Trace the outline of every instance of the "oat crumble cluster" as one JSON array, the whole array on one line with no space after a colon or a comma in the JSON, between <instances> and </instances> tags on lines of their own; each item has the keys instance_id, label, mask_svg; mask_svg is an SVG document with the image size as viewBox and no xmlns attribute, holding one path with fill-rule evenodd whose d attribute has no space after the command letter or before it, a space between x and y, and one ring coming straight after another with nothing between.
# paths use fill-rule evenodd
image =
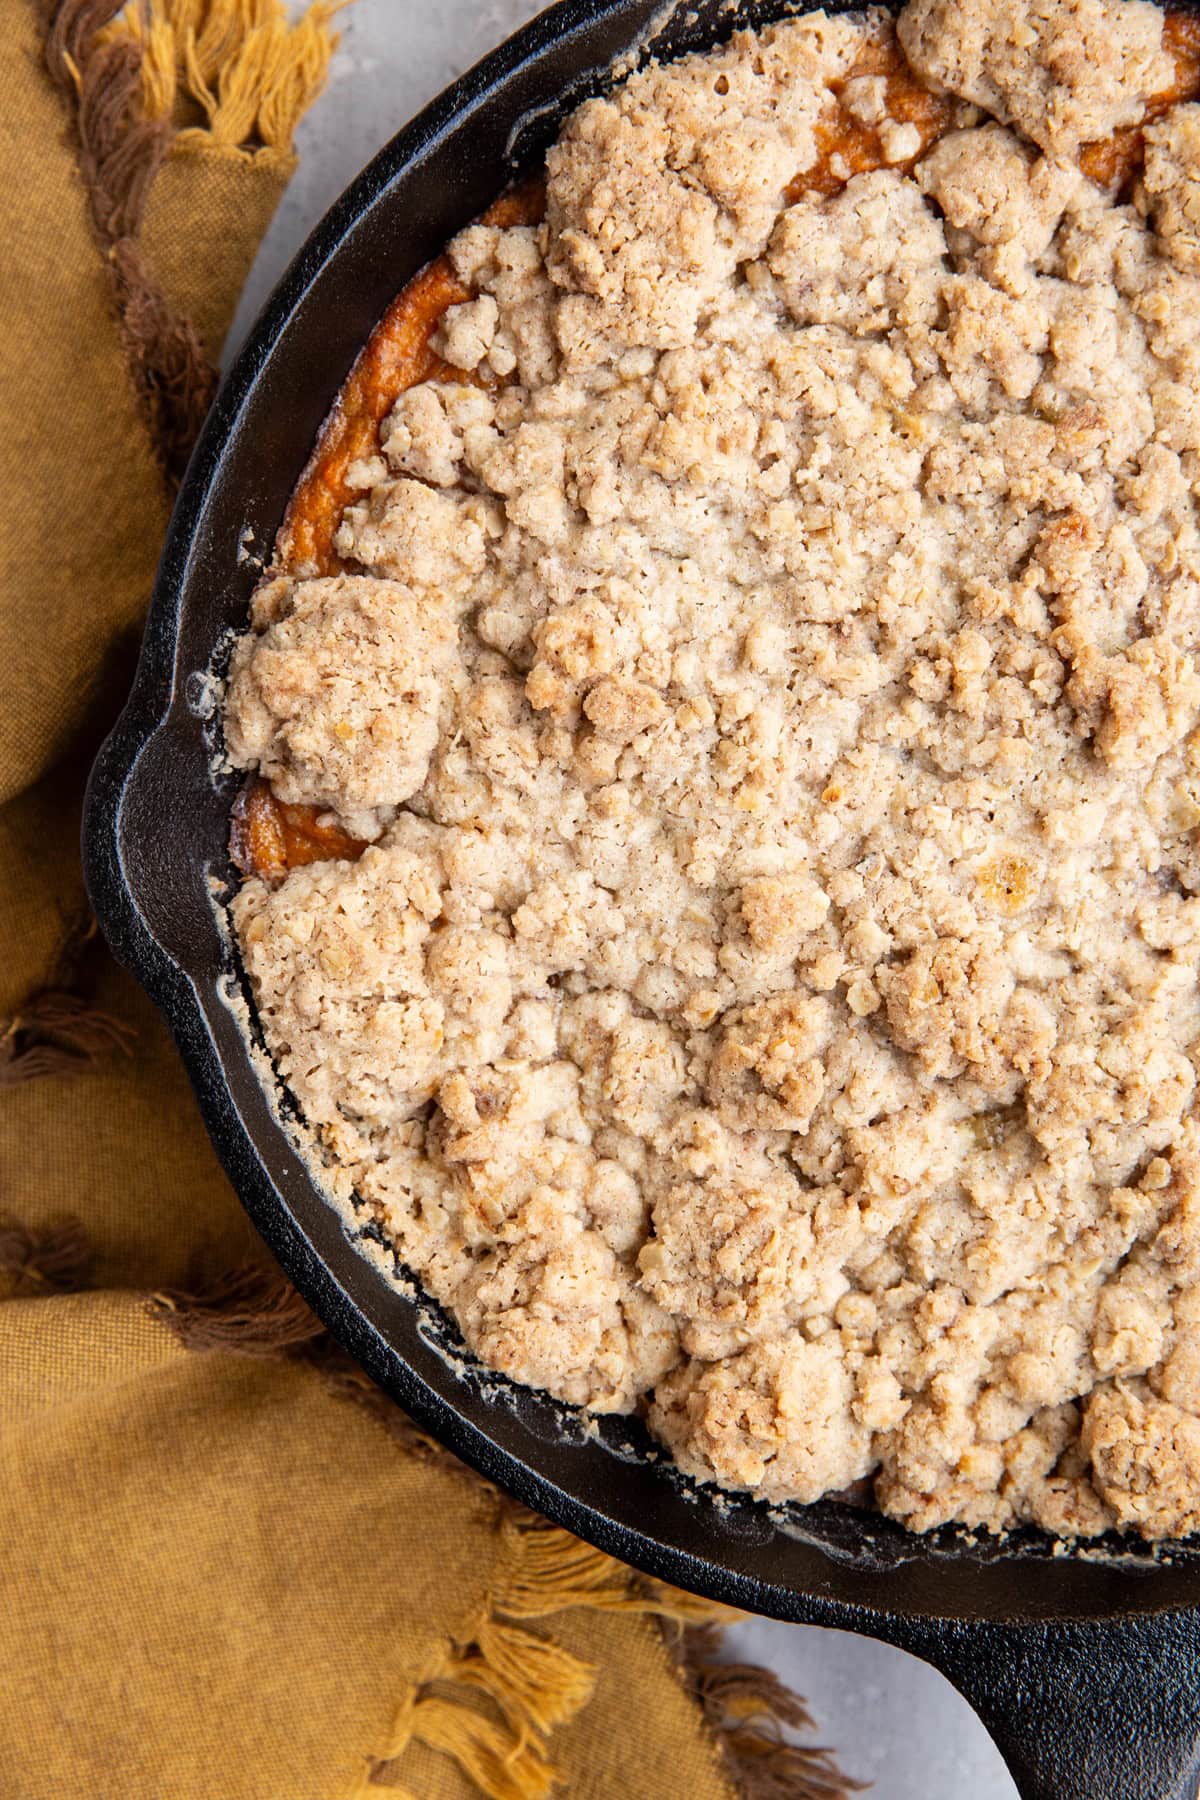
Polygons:
<instances>
[{"instance_id":1,"label":"oat crumble cluster","mask_svg":"<svg viewBox=\"0 0 1200 1800\"><path fill-rule=\"evenodd\" d=\"M851 71L884 20L808 15L632 78L575 112L549 156L545 223L463 231L449 253L472 297L444 317L435 347L461 374L404 392L356 479L336 540L345 573L269 578L232 662L226 720L229 753L288 800L322 806L369 848L240 888L232 912L269 1048L319 1141L323 1181L383 1230L487 1364L595 1411L644 1408L652 1430L693 1476L775 1500L810 1501L872 1475L878 1505L905 1524L1181 1535L1200 1527L1200 839L1200 384L1200 105L1180 104L1148 128L1144 176L1126 203L1079 172L1077 150L1133 122L1171 79L1158 8L1131 0L911 0L897 31L917 76L959 99L951 128L915 162L914 127L886 119L886 83ZM804 188L833 82L897 164L853 176L832 194Z\"/></svg>"}]
</instances>

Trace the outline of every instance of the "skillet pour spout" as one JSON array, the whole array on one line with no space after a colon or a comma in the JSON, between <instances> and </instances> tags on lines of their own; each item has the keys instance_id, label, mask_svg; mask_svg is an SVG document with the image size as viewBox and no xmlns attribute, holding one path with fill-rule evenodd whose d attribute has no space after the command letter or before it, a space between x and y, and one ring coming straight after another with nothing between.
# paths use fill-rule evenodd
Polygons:
<instances>
[{"instance_id":1,"label":"skillet pour spout","mask_svg":"<svg viewBox=\"0 0 1200 1800\"><path fill-rule=\"evenodd\" d=\"M148 989L172 1028L219 1155L247 1211L286 1272L338 1340L416 1420L490 1480L585 1540L663 1580L780 1619L870 1633L929 1660L963 1691L997 1740L1024 1800L1195 1800L1200 1760L1200 1557L1186 1544L1157 1556L1113 1542L1076 1555L1032 1532L986 1543L949 1531L914 1538L893 1521L833 1501L787 1510L697 1490L650 1455L650 1441L619 1419L588 1433L544 1395L474 1375L446 1353L447 1329L427 1302L397 1288L363 1255L295 1148L279 1098L267 1091L244 1026L240 979L219 899L232 874L226 848L231 789L215 762L210 672L231 632L243 625L251 589L321 421L357 353L398 289L513 178L534 165L566 112L630 51L674 55L798 7L706 0L663 16L660 0L560 0L440 97L384 149L315 231L282 281L226 379L192 458L167 536L133 693L91 774L83 848L91 902L113 949Z\"/></svg>"}]
</instances>

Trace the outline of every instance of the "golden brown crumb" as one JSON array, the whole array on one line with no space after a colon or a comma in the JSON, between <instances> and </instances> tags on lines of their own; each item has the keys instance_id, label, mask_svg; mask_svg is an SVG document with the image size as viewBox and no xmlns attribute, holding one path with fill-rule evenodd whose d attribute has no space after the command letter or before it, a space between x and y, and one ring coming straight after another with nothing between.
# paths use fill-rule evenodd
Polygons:
<instances>
[{"instance_id":1,"label":"golden brown crumb","mask_svg":"<svg viewBox=\"0 0 1200 1800\"><path fill-rule=\"evenodd\" d=\"M269 1048L316 1136L326 1182L380 1228L488 1364L596 1410L641 1406L681 1466L701 1479L805 1502L873 1475L880 1505L907 1524L1178 1535L1200 1522L1200 1164L1193 1120L1200 1053L1200 623L1197 107L1180 105L1149 126L1137 204L1119 204L1075 164L1077 147L1141 121L1145 98L1167 86L1159 10L1138 0L912 0L898 28L915 68L959 97L931 148L862 56L886 25L812 14L634 77L572 115L549 158L546 224L474 225L448 251L459 288L433 342L443 373L405 392L348 481L335 547L353 574L267 583L234 658L226 725L233 756L371 847L242 887L232 910ZM814 181L833 92L889 164Z\"/></svg>"}]
</instances>

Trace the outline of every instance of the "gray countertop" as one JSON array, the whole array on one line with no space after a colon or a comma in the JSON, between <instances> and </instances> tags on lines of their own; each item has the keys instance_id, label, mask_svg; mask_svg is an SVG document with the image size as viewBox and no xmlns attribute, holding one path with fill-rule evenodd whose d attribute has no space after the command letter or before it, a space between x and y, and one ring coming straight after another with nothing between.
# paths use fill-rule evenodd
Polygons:
<instances>
[{"instance_id":1,"label":"gray countertop","mask_svg":"<svg viewBox=\"0 0 1200 1800\"><path fill-rule=\"evenodd\" d=\"M342 40L328 86L303 123L299 135L300 166L264 242L234 324L231 344L237 342L312 225L378 148L450 80L540 8L529 0L356 0L341 18ZM728 1640L731 1655L768 1664L810 1701L821 1741L837 1746L846 1772L872 1784L877 1800L1015 1800L1016 1791L989 1739L966 1705L940 1675L898 1650L850 1635L754 1620L733 1628Z\"/></svg>"}]
</instances>

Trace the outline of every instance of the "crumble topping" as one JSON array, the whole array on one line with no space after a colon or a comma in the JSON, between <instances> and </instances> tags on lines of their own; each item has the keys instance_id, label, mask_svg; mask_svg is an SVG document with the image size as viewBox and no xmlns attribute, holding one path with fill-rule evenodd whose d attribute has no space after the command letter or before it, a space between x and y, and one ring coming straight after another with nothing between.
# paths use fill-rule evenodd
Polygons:
<instances>
[{"instance_id":1,"label":"crumble topping","mask_svg":"<svg viewBox=\"0 0 1200 1800\"><path fill-rule=\"evenodd\" d=\"M1047 151L1067 155L1141 119L1147 100L1170 86L1173 70L1162 44L1162 9L1148 0L963 0L909 0L898 21L899 40L914 71L934 90L947 90L976 103Z\"/></svg>"},{"instance_id":2,"label":"crumble topping","mask_svg":"<svg viewBox=\"0 0 1200 1800\"><path fill-rule=\"evenodd\" d=\"M227 747L236 764L260 768L282 800L334 808L353 836L375 837L381 820L423 787L442 726L450 720L453 691L460 685L457 608L450 592L357 575L297 581L276 578L257 591L252 616L261 633L240 638L231 660L230 687L237 697L226 717ZM421 509L413 507L416 525L422 522Z\"/></svg>"},{"instance_id":3,"label":"crumble topping","mask_svg":"<svg viewBox=\"0 0 1200 1800\"><path fill-rule=\"evenodd\" d=\"M640 74L574 113L549 157L545 223L470 226L449 249L469 298L446 311L433 346L450 372L402 394L353 480L336 541L345 573L273 575L233 658L226 721L231 756L371 844L357 861L330 859L242 885L232 911L267 1042L319 1143L324 1182L376 1223L489 1365L599 1411L639 1406L685 1471L769 1498L810 1501L871 1475L883 1510L908 1524L1179 1535L1200 1525L1200 1158L1195 1091L1200 1055L1200 554L1195 499L1200 450L1199 107L1179 104L1146 129L1145 177L1128 204L1081 173L1074 151L1132 122L1170 81L1159 9L1138 0L910 0L898 36L918 74L962 101L912 172L880 166L829 186L815 129L832 102L876 129L887 163L918 153L877 69L886 21L808 15Z\"/></svg>"}]
</instances>

